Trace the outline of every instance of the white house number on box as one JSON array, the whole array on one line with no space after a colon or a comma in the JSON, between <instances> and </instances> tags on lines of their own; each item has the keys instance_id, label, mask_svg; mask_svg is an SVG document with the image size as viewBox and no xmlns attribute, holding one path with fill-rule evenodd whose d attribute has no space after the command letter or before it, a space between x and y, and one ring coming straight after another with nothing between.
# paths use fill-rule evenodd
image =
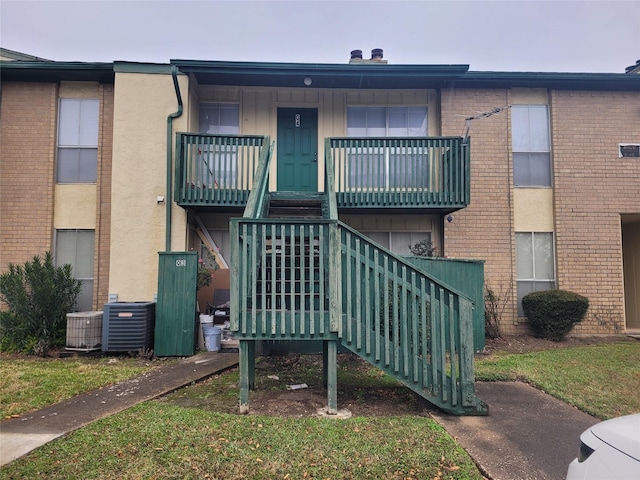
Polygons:
<instances>
[{"instance_id":1,"label":"white house number on box","mask_svg":"<svg viewBox=\"0 0 640 480\"><path fill-rule=\"evenodd\" d=\"M186 267L187 263L186 259L180 259L176 260L176 267Z\"/></svg>"}]
</instances>

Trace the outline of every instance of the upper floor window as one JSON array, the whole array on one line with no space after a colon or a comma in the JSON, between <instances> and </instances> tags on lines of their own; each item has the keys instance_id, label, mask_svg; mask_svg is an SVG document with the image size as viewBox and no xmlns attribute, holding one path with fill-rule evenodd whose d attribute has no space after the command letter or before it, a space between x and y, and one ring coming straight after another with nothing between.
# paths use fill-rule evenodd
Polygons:
<instances>
[{"instance_id":1,"label":"upper floor window","mask_svg":"<svg viewBox=\"0 0 640 480\"><path fill-rule=\"evenodd\" d=\"M235 188L237 184L237 172L238 168L237 147L233 145L229 145L224 140L217 144L208 144L200 146L200 152L197 176L199 183L210 188ZM199 113L199 121L200 133L224 135L236 135L240 134L239 117L239 104L200 104Z\"/></svg>"},{"instance_id":2,"label":"upper floor window","mask_svg":"<svg viewBox=\"0 0 640 480\"><path fill-rule=\"evenodd\" d=\"M519 187L551 187L551 165L549 123L548 109L546 105L513 105L512 110L512 142L514 186Z\"/></svg>"},{"instance_id":3,"label":"upper floor window","mask_svg":"<svg viewBox=\"0 0 640 480\"><path fill-rule=\"evenodd\" d=\"M235 135L240 134L239 119L239 104L217 104L200 104L199 109L199 121L200 133Z\"/></svg>"},{"instance_id":4,"label":"upper floor window","mask_svg":"<svg viewBox=\"0 0 640 480\"><path fill-rule=\"evenodd\" d=\"M384 189L397 190L423 188L429 184L428 152L422 146L385 148L379 144L363 143L350 149L348 163L348 183L346 187L353 190L366 189ZM360 106L347 108L347 136L359 138L372 137L419 137L427 135L427 107L397 107Z\"/></svg>"},{"instance_id":5,"label":"upper floor window","mask_svg":"<svg viewBox=\"0 0 640 480\"><path fill-rule=\"evenodd\" d=\"M402 137L427 136L427 107L388 107L367 106L363 107L347 107L347 136L354 137Z\"/></svg>"},{"instance_id":6,"label":"upper floor window","mask_svg":"<svg viewBox=\"0 0 640 480\"><path fill-rule=\"evenodd\" d=\"M99 101L95 99L60 99L59 110L57 165L56 178L58 183L95 183L97 174L98 127L99 123Z\"/></svg>"}]
</instances>

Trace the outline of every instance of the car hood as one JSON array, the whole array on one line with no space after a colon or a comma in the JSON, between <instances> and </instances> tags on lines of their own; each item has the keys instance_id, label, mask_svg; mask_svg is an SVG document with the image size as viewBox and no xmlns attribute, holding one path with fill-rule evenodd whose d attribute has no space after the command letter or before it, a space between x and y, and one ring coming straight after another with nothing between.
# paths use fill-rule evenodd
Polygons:
<instances>
[{"instance_id":1,"label":"car hood","mask_svg":"<svg viewBox=\"0 0 640 480\"><path fill-rule=\"evenodd\" d=\"M602 441L608 444L612 447L630 456L640 462L640 414L634 414L613 419L602 422L595 425L590 429L592 434Z\"/></svg>"}]
</instances>

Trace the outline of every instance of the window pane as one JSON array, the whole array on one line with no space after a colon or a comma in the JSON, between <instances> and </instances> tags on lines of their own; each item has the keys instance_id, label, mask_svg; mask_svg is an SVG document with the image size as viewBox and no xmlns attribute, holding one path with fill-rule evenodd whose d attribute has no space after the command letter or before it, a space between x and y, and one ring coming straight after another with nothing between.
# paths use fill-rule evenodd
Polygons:
<instances>
[{"instance_id":1,"label":"window pane","mask_svg":"<svg viewBox=\"0 0 640 480\"><path fill-rule=\"evenodd\" d=\"M89 148L58 148L57 171L57 182L62 183L95 183L96 179L97 165L97 149Z\"/></svg>"},{"instance_id":2,"label":"window pane","mask_svg":"<svg viewBox=\"0 0 640 480\"><path fill-rule=\"evenodd\" d=\"M78 173L78 183L95 183L97 176L97 149L85 148L87 149L80 149Z\"/></svg>"},{"instance_id":3,"label":"window pane","mask_svg":"<svg viewBox=\"0 0 640 480\"><path fill-rule=\"evenodd\" d=\"M550 153L528 153L529 161L529 179L528 186L551 186L550 157Z\"/></svg>"},{"instance_id":4,"label":"window pane","mask_svg":"<svg viewBox=\"0 0 640 480\"><path fill-rule=\"evenodd\" d=\"M408 107L408 129L407 136L427 136L427 107Z\"/></svg>"},{"instance_id":5,"label":"window pane","mask_svg":"<svg viewBox=\"0 0 640 480\"><path fill-rule=\"evenodd\" d=\"M99 108L99 100L81 100L80 107L79 136L78 145L87 146L98 146L98 140Z\"/></svg>"},{"instance_id":6,"label":"window pane","mask_svg":"<svg viewBox=\"0 0 640 480\"><path fill-rule=\"evenodd\" d=\"M199 129L200 133L218 134L234 135L239 134L240 130L239 125L239 104L200 104L199 109Z\"/></svg>"},{"instance_id":7,"label":"window pane","mask_svg":"<svg viewBox=\"0 0 640 480\"><path fill-rule=\"evenodd\" d=\"M76 232L68 230L58 230L56 237L56 246L55 255L56 265L60 266L67 264L74 266L75 262L75 254L76 248L75 244L76 236Z\"/></svg>"},{"instance_id":8,"label":"window pane","mask_svg":"<svg viewBox=\"0 0 640 480\"><path fill-rule=\"evenodd\" d=\"M347 107L347 130L355 128L360 129L366 129L366 109L362 107Z\"/></svg>"},{"instance_id":9,"label":"window pane","mask_svg":"<svg viewBox=\"0 0 640 480\"><path fill-rule=\"evenodd\" d=\"M80 149L66 148L58 148L57 169L57 181L61 183L73 183L78 181L78 173L80 154Z\"/></svg>"},{"instance_id":10,"label":"window pane","mask_svg":"<svg viewBox=\"0 0 640 480\"><path fill-rule=\"evenodd\" d=\"M389 107L389 130L388 134L392 137L403 137L407 136L408 128L407 107Z\"/></svg>"},{"instance_id":11,"label":"window pane","mask_svg":"<svg viewBox=\"0 0 640 480\"><path fill-rule=\"evenodd\" d=\"M529 151L529 123L528 106L512 106L512 146L513 152L525 152Z\"/></svg>"},{"instance_id":12,"label":"window pane","mask_svg":"<svg viewBox=\"0 0 640 480\"><path fill-rule=\"evenodd\" d=\"M550 149L547 107L542 105L537 105L535 106L529 106L529 146L528 151L535 152L548 152Z\"/></svg>"},{"instance_id":13,"label":"window pane","mask_svg":"<svg viewBox=\"0 0 640 480\"><path fill-rule=\"evenodd\" d=\"M74 146L79 145L80 133L80 100L74 99L61 99L60 102L59 122L58 145L64 145Z\"/></svg>"},{"instance_id":14,"label":"window pane","mask_svg":"<svg viewBox=\"0 0 640 480\"><path fill-rule=\"evenodd\" d=\"M522 306L522 298L528 294L534 291L534 287L535 285L533 281L517 281L517 298L518 312L518 316L524 316L524 312Z\"/></svg>"},{"instance_id":15,"label":"window pane","mask_svg":"<svg viewBox=\"0 0 640 480\"><path fill-rule=\"evenodd\" d=\"M531 233L516 233L516 261L517 279L534 279L533 262L533 252L532 237Z\"/></svg>"},{"instance_id":16,"label":"window pane","mask_svg":"<svg viewBox=\"0 0 640 480\"><path fill-rule=\"evenodd\" d=\"M535 273L534 277L538 280L545 279L555 279L554 270L553 237L553 233L534 233L534 241L535 263L534 267Z\"/></svg>"},{"instance_id":17,"label":"window pane","mask_svg":"<svg viewBox=\"0 0 640 480\"><path fill-rule=\"evenodd\" d=\"M76 308L80 311L90 311L94 309L92 307L93 303L93 289L94 281L91 279L82 279L81 282L81 291L77 298L76 303Z\"/></svg>"},{"instance_id":18,"label":"window pane","mask_svg":"<svg viewBox=\"0 0 640 480\"><path fill-rule=\"evenodd\" d=\"M389 232L363 232L363 235L365 235L374 242L385 248L389 248Z\"/></svg>"},{"instance_id":19,"label":"window pane","mask_svg":"<svg viewBox=\"0 0 640 480\"><path fill-rule=\"evenodd\" d=\"M55 257L56 265L60 266L66 264L71 264L73 277L82 280L82 290L77 301L77 306L79 310L91 310L92 306L93 284L93 268L95 232L92 230L56 230L56 238Z\"/></svg>"},{"instance_id":20,"label":"window pane","mask_svg":"<svg viewBox=\"0 0 640 480\"><path fill-rule=\"evenodd\" d=\"M77 231L76 252L76 264L74 270L74 276L77 278L93 278L94 252L94 231Z\"/></svg>"},{"instance_id":21,"label":"window pane","mask_svg":"<svg viewBox=\"0 0 640 480\"><path fill-rule=\"evenodd\" d=\"M367 107L367 130L374 129L378 130L381 129L386 129L386 107Z\"/></svg>"}]
</instances>

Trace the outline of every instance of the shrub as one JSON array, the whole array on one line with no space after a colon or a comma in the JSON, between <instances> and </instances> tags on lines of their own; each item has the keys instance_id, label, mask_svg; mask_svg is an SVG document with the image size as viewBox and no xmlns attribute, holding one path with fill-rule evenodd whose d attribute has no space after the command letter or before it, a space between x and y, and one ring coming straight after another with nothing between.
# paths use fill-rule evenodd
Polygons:
<instances>
[{"instance_id":1,"label":"shrub","mask_svg":"<svg viewBox=\"0 0 640 480\"><path fill-rule=\"evenodd\" d=\"M563 340L575 324L583 320L589 305L588 299L578 294L563 290L547 290L529 293L522 300L523 309L536 337L549 339L557 342Z\"/></svg>"},{"instance_id":2,"label":"shrub","mask_svg":"<svg viewBox=\"0 0 640 480\"><path fill-rule=\"evenodd\" d=\"M11 350L44 355L50 347L63 345L65 340L66 314L75 310L75 303L81 289L81 282L72 276L72 269L70 265L55 267L51 252L46 252L43 259L37 255L23 265L9 264L8 271L0 276L0 298L8 307L8 312L2 312L0 319L0 332L3 350Z\"/></svg>"}]
</instances>

